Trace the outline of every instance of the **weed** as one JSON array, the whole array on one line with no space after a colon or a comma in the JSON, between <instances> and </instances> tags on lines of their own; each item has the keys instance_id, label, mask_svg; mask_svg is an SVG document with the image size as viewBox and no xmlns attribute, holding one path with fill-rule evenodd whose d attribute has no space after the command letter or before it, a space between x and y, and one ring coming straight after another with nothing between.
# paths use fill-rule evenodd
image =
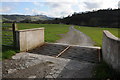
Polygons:
<instances>
[{"instance_id":1,"label":"weed","mask_svg":"<svg viewBox=\"0 0 120 80\"><path fill-rule=\"evenodd\" d=\"M109 79L114 78L118 78L120 75L120 73L115 70L109 65L104 61L101 61L95 68L95 70L94 75L95 73L94 77L96 78Z\"/></svg>"}]
</instances>

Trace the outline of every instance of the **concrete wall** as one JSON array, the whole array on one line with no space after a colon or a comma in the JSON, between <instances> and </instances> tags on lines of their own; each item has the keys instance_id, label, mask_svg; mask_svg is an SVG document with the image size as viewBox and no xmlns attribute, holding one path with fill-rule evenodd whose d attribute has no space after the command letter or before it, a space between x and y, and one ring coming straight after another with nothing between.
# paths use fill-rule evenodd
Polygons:
<instances>
[{"instance_id":1,"label":"concrete wall","mask_svg":"<svg viewBox=\"0 0 120 80\"><path fill-rule=\"evenodd\" d=\"M103 38L102 51L103 59L110 65L115 69L119 71L120 71L120 39L111 34L110 32L105 30L104 32L103 30Z\"/></svg>"},{"instance_id":2,"label":"concrete wall","mask_svg":"<svg viewBox=\"0 0 120 80\"><path fill-rule=\"evenodd\" d=\"M36 47L44 44L44 28L33 28L35 29L30 29L20 30L16 31L16 47L21 51L27 51L32 49Z\"/></svg>"}]
</instances>

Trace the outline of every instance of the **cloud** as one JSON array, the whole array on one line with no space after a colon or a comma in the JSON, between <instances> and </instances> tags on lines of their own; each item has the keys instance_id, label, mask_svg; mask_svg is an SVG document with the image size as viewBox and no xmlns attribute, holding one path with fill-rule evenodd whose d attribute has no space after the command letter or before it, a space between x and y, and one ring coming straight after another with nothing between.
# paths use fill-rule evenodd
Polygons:
<instances>
[{"instance_id":1,"label":"cloud","mask_svg":"<svg viewBox=\"0 0 120 80\"><path fill-rule=\"evenodd\" d=\"M73 3L80 1L78 0L44 0L47 2L75 2Z\"/></svg>"},{"instance_id":2,"label":"cloud","mask_svg":"<svg viewBox=\"0 0 120 80\"><path fill-rule=\"evenodd\" d=\"M30 8L25 8L26 11L30 10L28 9Z\"/></svg>"},{"instance_id":3,"label":"cloud","mask_svg":"<svg viewBox=\"0 0 120 80\"><path fill-rule=\"evenodd\" d=\"M94 3L88 2L83 2L86 4L86 8L91 9L100 8L100 5L102 4L98 3Z\"/></svg>"},{"instance_id":4,"label":"cloud","mask_svg":"<svg viewBox=\"0 0 120 80\"><path fill-rule=\"evenodd\" d=\"M1 0L1 2L45 2L45 0Z\"/></svg>"},{"instance_id":5,"label":"cloud","mask_svg":"<svg viewBox=\"0 0 120 80\"><path fill-rule=\"evenodd\" d=\"M74 11L72 7L73 5L73 3L61 2L62 3L55 2L51 2L53 3L49 2L45 4L51 9L47 12L49 13L53 13L48 15L51 15L49 16L61 17L62 16L66 16L73 13Z\"/></svg>"},{"instance_id":6,"label":"cloud","mask_svg":"<svg viewBox=\"0 0 120 80\"><path fill-rule=\"evenodd\" d=\"M120 8L120 2L118 3L118 0L1 0L5 2L7 1L10 2L10 1L14 2L32 2L34 5L35 6L31 9L28 7L27 7L27 3L26 4L25 6L23 6L25 11L22 12L26 12L22 14L42 14L53 17L58 17L65 16L63 17L70 15L75 12L83 12L88 11L101 9L114 8L118 8L118 4L119 6ZM10 11L12 12L10 9L10 4L8 8L6 8L2 10L0 10L0 11L4 12L8 12ZM15 13L15 10L16 10L16 11L17 13L17 9L16 9L14 9L14 11L12 11Z\"/></svg>"},{"instance_id":7,"label":"cloud","mask_svg":"<svg viewBox=\"0 0 120 80\"><path fill-rule=\"evenodd\" d=\"M74 2L78 0L76 0L1 0L1 2Z\"/></svg>"},{"instance_id":8,"label":"cloud","mask_svg":"<svg viewBox=\"0 0 120 80\"><path fill-rule=\"evenodd\" d=\"M0 8L0 13L4 13L9 12L13 9L11 7L7 7L3 6L4 7Z\"/></svg>"},{"instance_id":9,"label":"cloud","mask_svg":"<svg viewBox=\"0 0 120 80\"><path fill-rule=\"evenodd\" d=\"M17 7L14 7L18 5L18 3L12 2L3 2L0 9L0 13L8 13L6 14L13 13L11 12L17 13L17 10L18 10ZM15 10L16 12L14 12Z\"/></svg>"},{"instance_id":10,"label":"cloud","mask_svg":"<svg viewBox=\"0 0 120 80\"><path fill-rule=\"evenodd\" d=\"M120 8L120 0L118 3L118 8Z\"/></svg>"},{"instance_id":11,"label":"cloud","mask_svg":"<svg viewBox=\"0 0 120 80\"><path fill-rule=\"evenodd\" d=\"M23 14L30 15L47 15L47 12L43 11L42 11L35 9L23 8L25 9L25 13Z\"/></svg>"},{"instance_id":12,"label":"cloud","mask_svg":"<svg viewBox=\"0 0 120 80\"><path fill-rule=\"evenodd\" d=\"M57 2L47 2L44 4L52 8L58 8L62 6L62 4Z\"/></svg>"},{"instance_id":13,"label":"cloud","mask_svg":"<svg viewBox=\"0 0 120 80\"><path fill-rule=\"evenodd\" d=\"M26 12L25 14L39 15L45 15L53 17L60 17L67 16L73 13L74 13L74 11L72 7L72 3L64 3L50 2L47 2L43 3L38 3L45 6L42 7L48 7L48 9L43 11L40 9L34 9L24 8ZM39 5L34 4L37 6Z\"/></svg>"},{"instance_id":14,"label":"cloud","mask_svg":"<svg viewBox=\"0 0 120 80\"><path fill-rule=\"evenodd\" d=\"M101 8L102 9L113 8L113 9L118 8L118 0L105 0L100 2L102 2L100 9Z\"/></svg>"},{"instance_id":15,"label":"cloud","mask_svg":"<svg viewBox=\"0 0 120 80\"><path fill-rule=\"evenodd\" d=\"M40 2L33 2L34 5L39 6L40 4Z\"/></svg>"},{"instance_id":16,"label":"cloud","mask_svg":"<svg viewBox=\"0 0 120 80\"><path fill-rule=\"evenodd\" d=\"M45 12L43 13L49 16L50 16L54 17L52 16L57 17L66 16L70 15L75 12L81 12L94 10L101 9L105 9L110 8L110 4L111 6L111 7L115 8L115 5L114 7L112 6L116 4L115 1L116 0L103 0L105 1L101 0L86 0L88 1L84 0L53 0L55 1L51 0L44 0L44 4L43 2L39 3L40 2L34 2L34 5L38 6L39 4L39 6L42 5L45 7L47 6L49 9L50 10L42 11L43 12ZM41 13L41 11L40 10L36 10L32 12L36 13L35 12L37 13Z\"/></svg>"},{"instance_id":17,"label":"cloud","mask_svg":"<svg viewBox=\"0 0 120 80\"><path fill-rule=\"evenodd\" d=\"M36 14L37 15L38 14L42 15L46 15L48 14L44 11L36 10L37 9L33 9L32 8L31 13L35 15Z\"/></svg>"}]
</instances>

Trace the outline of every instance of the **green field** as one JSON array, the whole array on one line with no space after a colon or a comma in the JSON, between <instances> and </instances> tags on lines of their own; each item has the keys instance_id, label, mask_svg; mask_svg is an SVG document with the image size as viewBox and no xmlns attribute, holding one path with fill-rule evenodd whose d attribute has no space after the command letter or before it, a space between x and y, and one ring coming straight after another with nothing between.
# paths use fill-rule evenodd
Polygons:
<instances>
[{"instance_id":1,"label":"green field","mask_svg":"<svg viewBox=\"0 0 120 80\"><path fill-rule=\"evenodd\" d=\"M102 46L102 42L103 30L108 30L109 31L117 37L120 37L120 35L118 35L118 33L120 30L120 29L116 28L106 28L92 27L84 27L80 26L82 27L78 26L76 26L74 27L87 35L96 43L95 46Z\"/></svg>"},{"instance_id":2,"label":"green field","mask_svg":"<svg viewBox=\"0 0 120 80\"><path fill-rule=\"evenodd\" d=\"M21 23L17 24L19 30L25 29L36 28L44 27L45 29L45 42L54 42L59 39L61 38L60 34L66 34L64 33L68 32L68 27L70 27L70 25L58 24L26 24Z\"/></svg>"}]
</instances>

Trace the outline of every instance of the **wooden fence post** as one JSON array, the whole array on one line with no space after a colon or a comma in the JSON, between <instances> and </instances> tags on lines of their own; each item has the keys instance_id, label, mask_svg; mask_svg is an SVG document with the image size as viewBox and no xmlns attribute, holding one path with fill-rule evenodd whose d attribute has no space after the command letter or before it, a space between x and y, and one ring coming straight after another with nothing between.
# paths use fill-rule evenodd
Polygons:
<instances>
[{"instance_id":1,"label":"wooden fence post","mask_svg":"<svg viewBox=\"0 0 120 80\"><path fill-rule=\"evenodd\" d=\"M16 35L15 31L17 30L17 26L16 23L13 23L12 26L13 36L13 40L14 48L16 45Z\"/></svg>"}]
</instances>

